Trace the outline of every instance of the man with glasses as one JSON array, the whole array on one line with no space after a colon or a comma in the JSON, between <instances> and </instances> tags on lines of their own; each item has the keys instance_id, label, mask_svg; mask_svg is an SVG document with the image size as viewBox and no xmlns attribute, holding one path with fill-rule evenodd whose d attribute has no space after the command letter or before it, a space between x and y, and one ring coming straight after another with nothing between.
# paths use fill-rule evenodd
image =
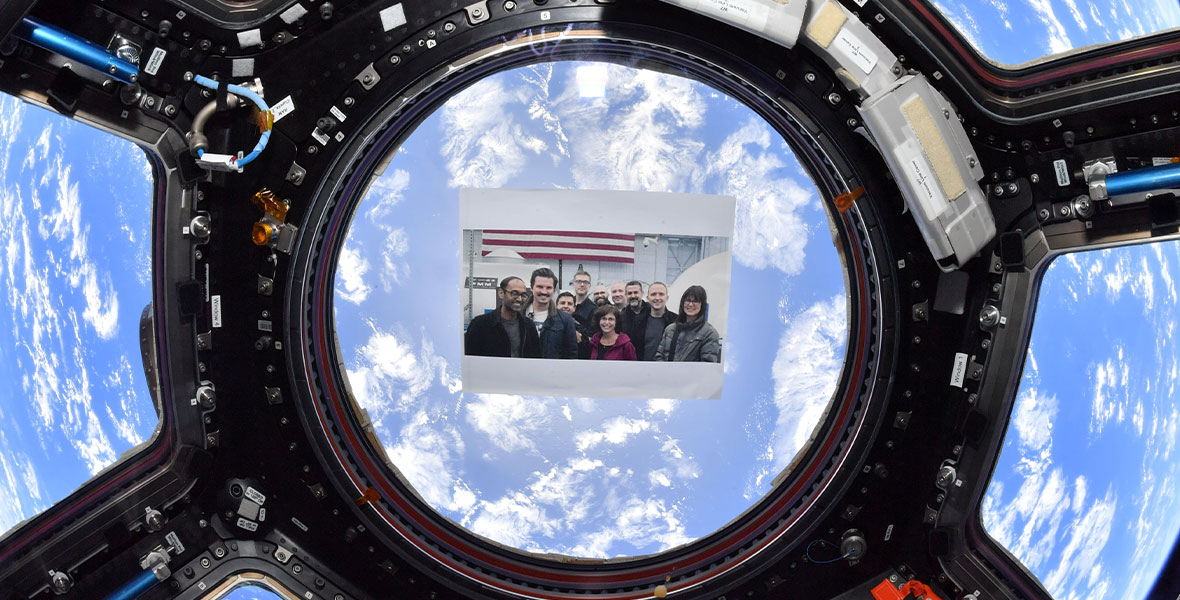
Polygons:
<instances>
[{"instance_id":1,"label":"man with glasses","mask_svg":"<svg viewBox=\"0 0 1180 600\"><path fill-rule=\"evenodd\" d=\"M596 307L594 300L590 297L590 287L592 280L591 276L583 270L579 270L574 276L573 282L574 292L575 309L572 315L581 327L586 327L593 312Z\"/></svg>"},{"instance_id":2,"label":"man with glasses","mask_svg":"<svg viewBox=\"0 0 1180 600\"><path fill-rule=\"evenodd\" d=\"M540 345L537 330L532 321L524 316L522 310L528 296L528 290L523 280L518 277L507 277L500 282L497 292L499 309L473 318L469 325L465 334L465 354L479 356L540 358Z\"/></svg>"}]
</instances>

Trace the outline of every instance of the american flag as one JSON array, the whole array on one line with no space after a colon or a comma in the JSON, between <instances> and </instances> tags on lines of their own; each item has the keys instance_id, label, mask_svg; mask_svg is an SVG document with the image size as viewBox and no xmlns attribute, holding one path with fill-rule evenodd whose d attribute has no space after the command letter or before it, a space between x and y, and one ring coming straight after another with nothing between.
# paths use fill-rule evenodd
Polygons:
<instances>
[{"instance_id":1,"label":"american flag","mask_svg":"<svg viewBox=\"0 0 1180 600\"><path fill-rule=\"evenodd\" d=\"M559 259L634 263L635 235L629 234L590 232L539 230L483 230L481 253L487 255L494 250L504 248L510 249L527 259Z\"/></svg>"}]
</instances>

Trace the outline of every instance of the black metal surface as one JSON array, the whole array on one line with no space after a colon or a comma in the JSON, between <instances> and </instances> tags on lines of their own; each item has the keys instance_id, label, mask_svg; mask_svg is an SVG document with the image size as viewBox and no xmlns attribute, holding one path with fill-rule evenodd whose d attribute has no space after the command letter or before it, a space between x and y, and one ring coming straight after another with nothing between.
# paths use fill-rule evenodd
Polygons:
<instances>
[{"instance_id":1,"label":"black metal surface","mask_svg":"<svg viewBox=\"0 0 1180 600\"><path fill-rule=\"evenodd\" d=\"M1015 184L990 197L1000 236L953 277L942 277L872 145L855 132L855 106L825 101L840 84L815 56L800 48L788 50L655 0L629 2L489 3L487 20L472 20L460 4L428 0L404 4L408 23L385 33L375 14L388 4L316 2L304 17L289 24L277 16L292 3L259 3L248 20L215 16L234 5L214 2L87 4L42 0L32 12L94 40L118 32L169 54L157 74L141 78L142 97L97 80L63 77L45 54L20 45L0 66L0 90L55 107L139 142L154 159L157 187L153 219L155 344L162 409L162 431L151 445L0 540L0 599L52 598L47 571L67 571L74 583L66 598L100 598L140 572L139 559L174 532L187 548L169 563L172 575L143 598L198 598L237 572L262 573L302 598L573 597L645 598L666 578L682 598L853 598L887 575L919 579L953 598L984 589L987 598L1047 598L1035 579L981 532L977 509L1005 432L1044 266L1061 251L1175 235L1175 204L1099 206L1087 223L1059 209L1085 190L1084 182L1055 183L1053 161L1065 159L1073 171L1088 157L1110 154L1126 166L1173 153L1172 135L1180 117L1158 107L1176 104L1174 73L1118 60L1118 47L1015 73L972 67L977 58L956 53L915 0L872 1L859 11L888 16L873 30L927 76L958 106L986 175L981 185ZM331 326L331 287L341 233L376 162L448 96L484 74L528 62L590 58L674 71L703 80L751 106L787 138L828 201L850 188L867 188L853 210L836 217L853 293L855 328L869 358L845 369L828 429L781 488L727 527L681 550L631 561L565 564L491 545L432 513L379 459L344 398ZM209 101L185 74L229 75L235 58L250 58L271 102L290 96L297 107L274 132L265 153L242 174L201 173L187 156L183 136L193 115ZM252 245L248 234L259 213L248 201L263 186L291 203L288 219L302 232L292 256ZM862 531L868 550L859 560L817 565L803 551L814 538L838 539L849 528ZM538 42L447 70L446 64L506 40L567 28L587 34L583 41ZM211 148L249 148L257 129L229 119L211 124ZM266 517L243 521L239 510L249 490L265 496ZM208 216L213 231L206 241L183 233L195 215ZM995 305L1007 321L997 329L980 328L983 305ZM940 489L935 477L943 465L954 464L962 484ZM143 519L147 506L164 512L164 530L150 532ZM344 137L323 146L311 136L318 122ZM237 33L256 26L265 45L240 47ZM198 385L217 388L212 408L193 404ZM950 387L958 353L967 355L964 384ZM1077 83L1053 69L1083 67L1101 60ZM1168 48L1170 34L1135 43L1135 48ZM1176 594L1176 578L1163 578L1152 597ZM348 120L323 121L348 98ZM11 2L0 9L0 25L20 10ZM428 50L416 43L433 31L438 44ZM214 328L213 295L219 299L221 325ZM808 476L829 484L811 492ZM1055 86L1026 83L1042 76Z\"/></svg>"}]
</instances>

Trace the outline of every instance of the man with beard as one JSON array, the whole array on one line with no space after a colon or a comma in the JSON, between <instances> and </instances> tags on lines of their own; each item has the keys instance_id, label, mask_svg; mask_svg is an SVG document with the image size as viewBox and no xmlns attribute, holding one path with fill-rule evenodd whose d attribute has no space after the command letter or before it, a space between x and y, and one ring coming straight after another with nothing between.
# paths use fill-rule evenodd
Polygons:
<instances>
[{"instance_id":1,"label":"man with beard","mask_svg":"<svg viewBox=\"0 0 1180 600\"><path fill-rule=\"evenodd\" d=\"M644 341L644 332L646 325L649 306L642 298L643 294L642 284L635 279L626 283L624 289L625 305L621 307L622 319L620 331L627 334L636 350L637 357L641 360L645 352Z\"/></svg>"},{"instance_id":2,"label":"man with beard","mask_svg":"<svg viewBox=\"0 0 1180 600\"><path fill-rule=\"evenodd\" d=\"M592 297L596 307L603 306L609 302L608 292L606 286L602 284L598 284L594 289Z\"/></svg>"},{"instance_id":3,"label":"man with beard","mask_svg":"<svg viewBox=\"0 0 1180 600\"><path fill-rule=\"evenodd\" d=\"M520 277L507 277L500 282L497 292L500 306L497 310L473 318L465 334L465 354L479 356L541 358L538 332L531 321L521 313L528 291Z\"/></svg>"},{"instance_id":4,"label":"man with beard","mask_svg":"<svg viewBox=\"0 0 1180 600\"><path fill-rule=\"evenodd\" d=\"M577 347L576 324L572 316L562 311L558 311L553 300L557 278L551 269L541 267L532 273L530 282L534 301L528 306L525 316L534 324L539 337L541 357L553 359L577 359Z\"/></svg>"}]
</instances>

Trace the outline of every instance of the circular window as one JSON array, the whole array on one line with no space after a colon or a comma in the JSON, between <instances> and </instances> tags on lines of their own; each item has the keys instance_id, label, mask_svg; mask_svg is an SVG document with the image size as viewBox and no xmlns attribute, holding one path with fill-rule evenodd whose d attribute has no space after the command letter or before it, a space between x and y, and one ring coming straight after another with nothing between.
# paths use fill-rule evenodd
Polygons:
<instances>
[{"instance_id":1,"label":"circular window","mask_svg":"<svg viewBox=\"0 0 1180 600\"><path fill-rule=\"evenodd\" d=\"M449 99L396 148L362 197L340 254L334 289L335 327L344 368L356 402L367 413L389 462L434 510L477 534L518 550L592 558L646 555L688 543L719 529L759 500L812 436L835 392L844 361L848 316L843 264L831 237L832 223L816 188L782 136L744 104L698 81L653 70L600 62L564 61L528 65L487 76ZM493 358L490 374L471 365L478 325L471 316L498 314L496 286L507 277L518 276L521 290L534 290L531 273L549 268L555 290L522 302L521 313L546 309L568 290L576 307L601 292L633 291L648 326L665 330L645 301L668 296L666 312L682 312L681 298L691 284L707 291L708 323L718 332L720 363L668 364L650 361L660 332L631 330L632 344L643 356L627 366L592 360ZM684 378L708 378L714 372L721 390L685 389ZM578 319L578 336L592 340L593 319ZM542 327L543 346L564 337ZM634 307L623 297L625 321Z\"/></svg>"},{"instance_id":2,"label":"circular window","mask_svg":"<svg viewBox=\"0 0 1180 600\"><path fill-rule=\"evenodd\" d=\"M387 103L364 118L362 130L341 151L308 213L295 261L297 361L307 369L303 414L342 494L355 499L365 529L421 568L446 568L448 583L545 598L592 591L628 598L642 596L661 580L678 591L741 575L792 548L858 470L845 468L863 452L885 388L877 374L894 301L876 266L890 263L872 203L832 201L886 188L840 114L825 99L777 81L808 83L809 64L765 58L794 72L777 77L684 38L667 45L643 32L569 28L545 51L537 50L550 34L510 33L433 71L397 70L374 89ZM611 301L619 284L618 310L587 305L591 323L579 318L578 279ZM666 296L665 308L683 317L646 329L660 315L654 289ZM586 347L554 341L553 331L581 332ZM572 315L547 308L574 291ZM599 360L608 358L677 358L690 360Z\"/></svg>"}]
</instances>

